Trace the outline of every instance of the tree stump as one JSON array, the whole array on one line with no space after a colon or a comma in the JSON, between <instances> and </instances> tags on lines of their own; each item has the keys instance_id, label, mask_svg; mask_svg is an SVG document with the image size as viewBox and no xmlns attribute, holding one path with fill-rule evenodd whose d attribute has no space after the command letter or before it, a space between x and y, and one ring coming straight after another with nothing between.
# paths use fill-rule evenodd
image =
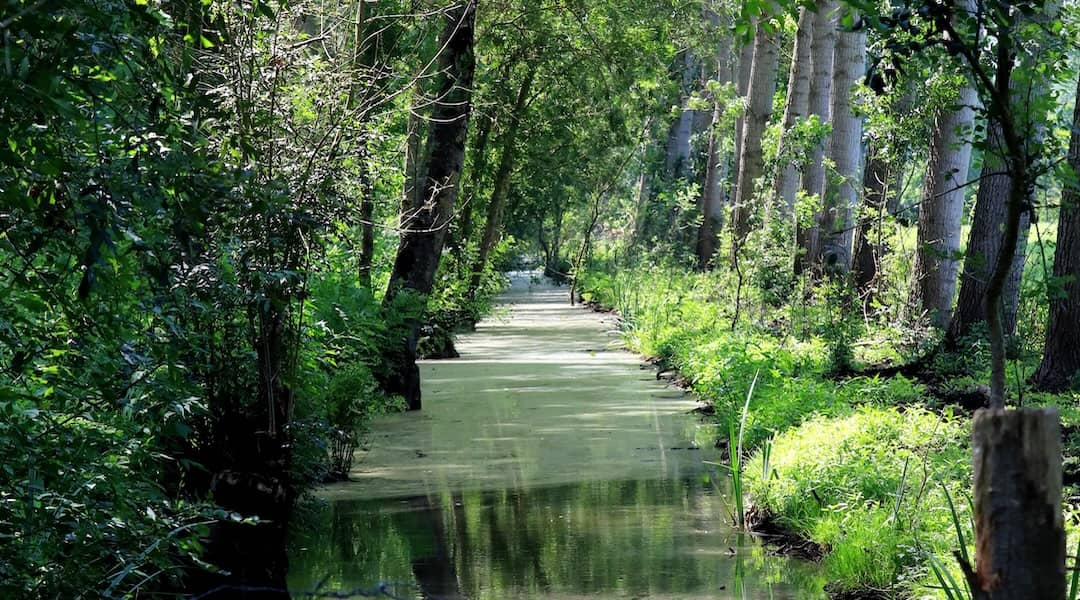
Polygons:
<instances>
[{"instance_id":1,"label":"tree stump","mask_svg":"<svg viewBox=\"0 0 1080 600\"><path fill-rule=\"evenodd\" d=\"M1062 511L1061 429L1058 410L1049 408L1010 410L983 409L976 412L972 434L974 465L974 498L976 549L973 587L975 598L982 600L1059 600L1065 598L1066 578L1065 536Z\"/></svg>"}]
</instances>

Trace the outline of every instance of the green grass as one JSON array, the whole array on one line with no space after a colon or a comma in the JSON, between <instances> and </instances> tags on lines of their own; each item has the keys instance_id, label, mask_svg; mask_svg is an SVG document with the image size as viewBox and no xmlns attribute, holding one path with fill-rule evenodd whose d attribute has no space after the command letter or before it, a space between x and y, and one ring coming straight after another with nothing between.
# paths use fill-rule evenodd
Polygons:
<instances>
[{"instance_id":1,"label":"green grass","mask_svg":"<svg viewBox=\"0 0 1080 600\"><path fill-rule=\"evenodd\" d=\"M619 311L628 347L680 372L694 393L714 406L717 435L728 435L730 447L745 447L730 467L737 493L791 532L829 548L821 566L834 591L881 590L905 598L950 598L941 578L965 585L953 552L973 541L968 495L971 483L968 415L955 416L921 384L902 377L833 379L828 376L838 356L861 364L886 358L904 361L924 347L909 342L926 332L909 330L896 322L863 323L858 316L846 316L827 302L792 302L767 309L743 309L744 318L733 328L729 273L687 274L676 268L652 268L609 275L590 271L582 280L585 298ZM962 389L987 381L986 357L976 339L968 352L938 362L947 387ZM1059 405L1068 434L1066 441L1066 467L1078 468L1075 448L1080 446L1080 394L1050 395L1024 392L1025 405ZM1030 339L1010 366L1010 384L1021 383L1039 358ZM837 352L837 337L849 348ZM753 400L744 412L753 381Z\"/></svg>"}]
</instances>

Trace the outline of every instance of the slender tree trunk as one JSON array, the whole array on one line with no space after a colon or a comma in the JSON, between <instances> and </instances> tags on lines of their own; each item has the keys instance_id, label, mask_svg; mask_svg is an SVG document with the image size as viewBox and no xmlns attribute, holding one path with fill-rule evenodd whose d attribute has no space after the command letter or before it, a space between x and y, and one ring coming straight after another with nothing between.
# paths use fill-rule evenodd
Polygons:
<instances>
[{"instance_id":1,"label":"slender tree trunk","mask_svg":"<svg viewBox=\"0 0 1080 600\"><path fill-rule=\"evenodd\" d=\"M967 181L971 154L971 128L974 122L974 109L978 100L976 90L969 84L961 88L956 105L941 110L936 114L929 155L929 163L922 200L919 207L919 218L917 252L914 271L917 305L930 314L931 324L940 329L946 328L951 320L959 266L961 231L964 203L964 185Z\"/></svg>"},{"instance_id":2,"label":"slender tree trunk","mask_svg":"<svg viewBox=\"0 0 1080 600\"><path fill-rule=\"evenodd\" d=\"M696 59L690 51L683 51L682 58L680 97L681 111L677 120L671 125L665 159L665 176L668 182L674 182L681 178L687 178L691 167L691 139L693 134L695 113L689 106L689 101L698 73L698 67Z\"/></svg>"},{"instance_id":3,"label":"slender tree trunk","mask_svg":"<svg viewBox=\"0 0 1080 600\"><path fill-rule=\"evenodd\" d=\"M736 91L739 101L744 101L749 92L753 59L754 45L741 40L737 60L737 70ZM740 170L740 162L742 151L742 133L744 126L744 118L741 114L736 120L733 136L735 145L732 172L737 175ZM737 193L737 180L730 195L734 198Z\"/></svg>"},{"instance_id":4,"label":"slender tree trunk","mask_svg":"<svg viewBox=\"0 0 1080 600\"><path fill-rule=\"evenodd\" d=\"M1065 184L1063 188L1053 268L1054 280L1061 286L1052 295L1048 318L1046 340L1042 361L1032 378L1033 384L1039 389L1047 391L1064 391L1075 383L1080 372L1080 185L1074 180ZM1073 116L1073 128L1070 140L1068 163L1074 174L1080 175L1080 81L1078 81L1078 94Z\"/></svg>"},{"instance_id":5,"label":"slender tree trunk","mask_svg":"<svg viewBox=\"0 0 1080 600\"><path fill-rule=\"evenodd\" d=\"M751 227L751 216L755 207L755 182L761 177L763 170L762 140L772 109L773 97L776 91L776 81L778 66L778 54L775 36L765 27L759 24L754 36L753 59L751 71L751 81L741 135L739 168L732 214L733 247L733 260L738 260L736 254L741 251Z\"/></svg>"},{"instance_id":6,"label":"slender tree trunk","mask_svg":"<svg viewBox=\"0 0 1080 600\"><path fill-rule=\"evenodd\" d=\"M853 267L857 293L865 306L873 297L874 287L878 272L878 263L884 249L880 237L874 240L874 231L880 229L891 180L891 165L882 155L881 149L874 143L867 145L866 162L863 178L864 207L859 215L855 245L855 257Z\"/></svg>"},{"instance_id":7,"label":"slender tree trunk","mask_svg":"<svg viewBox=\"0 0 1080 600\"><path fill-rule=\"evenodd\" d=\"M372 284L371 277L374 253L374 208L373 187L370 177L370 169L367 162L370 158L366 150L366 139L365 141L365 150L361 158L362 164L358 167L361 169L360 186L361 199L360 210L360 250L358 258L358 273L360 286L370 290Z\"/></svg>"},{"instance_id":8,"label":"slender tree trunk","mask_svg":"<svg viewBox=\"0 0 1080 600\"><path fill-rule=\"evenodd\" d=\"M494 119L489 114L485 114L476 120L476 142L472 149L472 157L469 162L470 168L469 175L467 179L470 192L466 200L459 210L457 232L452 245L460 252L466 248L472 235L474 223L473 215L477 190L481 189L486 168L487 144L491 131L494 127ZM448 239L448 244L452 243Z\"/></svg>"},{"instance_id":9,"label":"slender tree trunk","mask_svg":"<svg viewBox=\"0 0 1080 600\"><path fill-rule=\"evenodd\" d=\"M817 4L817 11L814 15L811 50L811 78L808 99L808 110L810 115L816 115L822 123L830 122L830 104L833 75L833 63L836 40L836 14L838 6L836 0L825 0ZM819 236L818 219L815 215L812 222L797 224L795 267L796 274L802 273L815 263L819 254ZM829 144L827 137L811 149L802 173L801 188L806 194L820 198L824 196L825 176L824 153Z\"/></svg>"},{"instance_id":10,"label":"slender tree trunk","mask_svg":"<svg viewBox=\"0 0 1080 600\"><path fill-rule=\"evenodd\" d=\"M474 296L481 283L483 271L491 253L498 242L502 226L502 217L509 193L516 160L518 135L522 119L526 110L530 92L536 72L534 67L526 65L526 72L513 107L508 128L504 135L500 161L496 174L493 191L487 207L487 218L476 260L471 273L469 289L470 296Z\"/></svg>"},{"instance_id":11,"label":"slender tree trunk","mask_svg":"<svg viewBox=\"0 0 1080 600\"><path fill-rule=\"evenodd\" d=\"M647 135L640 145L639 151L641 159L640 169L635 186L635 193L634 202L635 210L633 234L631 241L631 246L644 242L649 228L649 209L652 197L652 174L649 161L649 152L651 135Z\"/></svg>"},{"instance_id":12,"label":"slender tree trunk","mask_svg":"<svg viewBox=\"0 0 1080 600\"><path fill-rule=\"evenodd\" d=\"M724 150L723 140L718 129L723 112L723 108L718 99L714 98L711 119L707 128L708 136L701 203L702 220L697 232L696 252L698 267L702 271L712 268L712 263L717 247L717 237L721 226L725 201L725 187L727 160L722 154ZM724 34L720 39L717 49L716 60L716 73L717 81L722 84L733 82L734 78L731 60L732 38ZM721 22L718 14L711 10L705 10L706 21L715 29L719 27Z\"/></svg>"},{"instance_id":13,"label":"slender tree trunk","mask_svg":"<svg viewBox=\"0 0 1080 600\"><path fill-rule=\"evenodd\" d=\"M423 163L417 172L423 173L423 179L414 180L414 194L408 207L409 212L384 300L384 307L391 308L401 293L405 291L424 297L430 294L456 199L464 159L466 134L470 114L474 71L474 37L476 2L469 0L445 12L445 28L439 46L442 50L437 61L437 95L432 104ZM384 391L404 397L410 410L418 410L421 406L419 371L416 365L416 348L422 314L414 314L407 319L400 338L392 341L393 346L387 350L386 362L389 369L380 379Z\"/></svg>"},{"instance_id":14,"label":"slender tree trunk","mask_svg":"<svg viewBox=\"0 0 1080 600\"><path fill-rule=\"evenodd\" d=\"M853 213L857 205L863 179L860 172L860 162L862 155L862 117L856 114L852 103L853 89L865 72L866 31L842 31L837 34L834 58L834 74L830 112L833 126L830 138L829 154L837 172L837 179L829 178L826 183L820 231L822 238L822 260L827 271L833 273L847 273L851 268L854 234Z\"/></svg>"},{"instance_id":15,"label":"slender tree trunk","mask_svg":"<svg viewBox=\"0 0 1080 600\"><path fill-rule=\"evenodd\" d=\"M793 56L789 72L787 92L780 146L778 154L784 158L787 148L789 135L798 122L807 117L811 75L811 51L813 31L814 13L804 6L799 12L798 24L793 49ZM794 159L801 163L802 157L785 157L779 172L775 186L780 201L779 206L786 220L793 215L799 184L801 168Z\"/></svg>"},{"instance_id":16,"label":"slender tree trunk","mask_svg":"<svg viewBox=\"0 0 1080 600\"><path fill-rule=\"evenodd\" d=\"M995 382L1000 382L1002 403L1004 384L1005 339L1014 332L1031 215L1029 211L1033 203L1034 174L1030 173L1031 149L1039 146L1046 132L1039 119L1023 116L1049 93L1047 80L1036 78L1025 90L1014 89L1012 78L1015 58L1007 44L999 47L993 94L999 104L1006 100L1006 108L997 106L993 112L1007 110L1009 114L992 114L987 127L987 146L962 274L959 297L945 343L951 347L976 324L985 321L990 329L992 363L1001 367L992 369L991 402L997 401ZM1044 25L1057 14L1061 4L1052 1L1029 17L1031 24ZM1047 37L1028 40L1028 56L1039 56L1039 46L1048 43ZM983 102L992 107L995 101L985 96ZM1002 335L1000 340L995 339L998 329ZM1020 68L1034 68L1031 63Z\"/></svg>"}]
</instances>

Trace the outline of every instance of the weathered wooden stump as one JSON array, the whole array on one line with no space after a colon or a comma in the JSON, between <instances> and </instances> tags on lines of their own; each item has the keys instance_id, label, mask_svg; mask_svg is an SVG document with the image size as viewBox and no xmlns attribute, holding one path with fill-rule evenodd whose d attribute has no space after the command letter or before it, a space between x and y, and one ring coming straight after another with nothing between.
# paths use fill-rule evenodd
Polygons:
<instances>
[{"instance_id":1,"label":"weathered wooden stump","mask_svg":"<svg viewBox=\"0 0 1080 600\"><path fill-rule=\"evenodd\" d=\"M1065 598L1066 578L1065 536L1062 511L1061 431L1058 410L1049 408L1010 410L984 409L976 412L972 434L974 465L974 497L976 549L973 589L976 598L982 600L1059 600Z\"/></svg>"}]
</instances>

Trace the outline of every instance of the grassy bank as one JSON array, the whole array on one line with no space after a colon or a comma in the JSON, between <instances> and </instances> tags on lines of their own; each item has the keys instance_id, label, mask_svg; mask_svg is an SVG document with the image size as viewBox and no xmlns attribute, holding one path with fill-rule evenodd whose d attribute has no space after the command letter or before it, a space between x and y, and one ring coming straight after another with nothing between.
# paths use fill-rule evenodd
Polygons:
<instances>
[{"instance_id":1,"label":"grassy bank","mask_svg":"<svg viewBox=\"0 0 1080 600\"><path fill-rule=\"evenodd\" d=\"M945 597L928 565L935 559L959 577L952 554L959 546L957 523L966 546L972 539L969 494L971 485L970 412L952 404L948 390L968 389L986 377L985 351L975 341L962 356L940 358L934 369L943 374L932 388L899 375L888 377L850 376L867 362L903 362L919 345L904 346L902 332L885 330L875 324L846 322L829 301L804 306L792 301L771 312L735 318L731 300L716 290L732 289L724 281L730 274L686 274L677 269L624 270L617 276L606 275L617 270L604 268L583 276L584 299L620 312L627 346L670 369L677 369L694 393L712 405L719 431L728 432L728 423L739 422L752 380L758 379L750 401L743 433L746 496L755 522L813 542L825 551L822 564L833 595L849 597ZM1061 405L1067 432L1077 425L1076 397L1023 394L1024 402ZM1034 365L1022 356L1009 365L1020 383ZM1067 435L1066 464L1075 463L1076 448ZM824 296L835 292L820 289L806 292Z\"/></svg>"}]
</instances>

